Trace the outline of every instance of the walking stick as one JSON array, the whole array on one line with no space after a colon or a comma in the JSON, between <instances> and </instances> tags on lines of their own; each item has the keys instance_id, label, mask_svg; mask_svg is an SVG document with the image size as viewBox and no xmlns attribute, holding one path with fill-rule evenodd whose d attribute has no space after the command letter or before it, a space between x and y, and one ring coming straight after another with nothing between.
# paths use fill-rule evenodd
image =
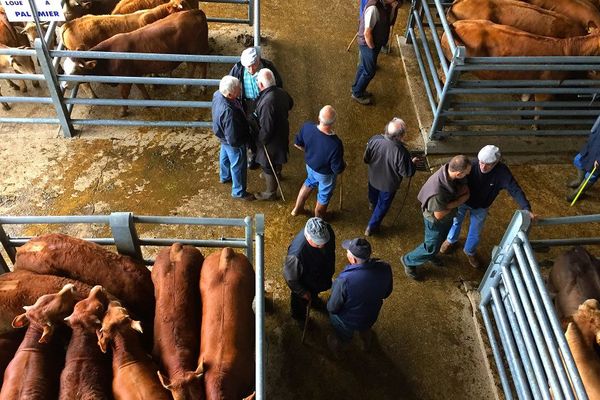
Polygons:
<instances>
[{"instance_id":1,"label":"walking stick","mask_svg":"<svg viewBox=\"0 0 600 400\"><path fill-rule=\"evenodd\" d=\"M309 320L310 316L310 311L312 303L312 296L311 296L308 301L306 313L305 317L305 321L302 335L301 340L301 344L305 343L304 342L305 337Z\"/></svg>"},{"instance_id":2,"label":"walking stick","mask_svg":"<svg viewBox=\"0 0 600 400\"><path fill-rule=\"evenodd\" d=\"M339 206L339 210L342 211L343 201L343 174L341 174L340 177L340 191Z\"/></svg>"},{"instance_id":3,"label":"walking stick","mask_svg":"<svg viewBox=\"0 0 600 400\"><path fill-rule=\"evenodd\" d=\"M354 42L357 38L358 34L358 31L354 36L353 38L347 47L346 51L348 52L350 48Z\"/></svg>"},{"instance_id":4,"label":"walking stick","mask_svg":"<svg viewBox=\"0 0 600 400\"><path fill-rule=\"evenodd\" d=\"M282 199L285 203L285 199L283 191L279 181L277 173L272 163L271 159L267 150L266 145L263 144L263 148L265 152L267 159L275 177Z\"/></svg>"},{"instance_id":5,"label":"walking stick","mask_svg":"<svg viewBox=\"0 0 600 400\"><path fill-rule=\"evenodd\" d=\"M392 223L392 226L394 226L400 214L403 209L408 195L410 190L410 186L412 181L412 177L409 177L409 178L405 195L403 199L400 207Z\"/></svg>"},{"instance_id":6,"label":"walking stick","mask_svg":"<svg viewBox=\"0 0 600 400\"><path fill-rule=\"evenodd\" d=\"M571 203L570 206L573 206L578 199L588 183L591 178L596 170L596 165L594 165L594 167L591 172L581 186L577 194Z\"/></svg>"}]
</instances>

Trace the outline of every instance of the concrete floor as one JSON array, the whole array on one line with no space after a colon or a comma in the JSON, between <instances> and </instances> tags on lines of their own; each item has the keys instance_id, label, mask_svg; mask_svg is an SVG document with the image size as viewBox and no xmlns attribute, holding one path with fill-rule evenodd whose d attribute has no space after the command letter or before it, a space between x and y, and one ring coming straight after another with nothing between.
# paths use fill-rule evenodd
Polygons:
<instances>
[{"instance_id":1,"label":"concrete floor","mask_svg":"<svg viewBox=\"0 0 600 400\"><path fill-rule=\"evenodd\" d=\"M266 287L275 309L267 318L267 393L269 399L451 399L482 400L495 398L473 324L472 309L462 283L479 281L485 272L472 269L460 253L448 257L447 268L424 267L428 279L420 284L406 279L398 259L422 240L422 219L415 195L429 174L417 173L403 209L399 210L408 186L404 183L380 235L370 239L376 256L389 261L394 268L394 291L385 303L375 329L378 338L371 353L361 352L355 342L338 361L328 351L325 338L329 330L326 316L314 313L305 344L300 345L301 329L288 316L289 293L281 274L281 264L291 238L303 227L306 217L290 217L293 200L305 176L302 153L292 148L290 162L285 166L283 185L287 202L263 203L241 203L229 198L229 188L218 183L218 143L209 130L86 127L77 138L65 141L55 127L3 124L0 128L0 162L3 172L0 188L0 215L58 215L105 214L114 211L131 211L143 215L234 217L264 213L266 218ZM409 148L417 149L423 146L405 75L397 49L390 55L382 55L377 75L369 89L375 94L376 106L364 107L350 101L350 89L357 61L356 46L345 50L356 30L357 4L336 0L328 2L264 0L262 7L263 34L268 40L264 48L265 56L276 63L296 104L289 120L293 134L304 121L314 121L321 106L331 103L338 111L337 133L343 140L349 167L344 176L343 210L339 211L339 188L334 196L332 224L339 240L362 235L368 219L366 169L361 160L367 138L380 131L393 116L403 117L409 126ZM572 209L564 202L564 181L574 173L565 154L556 163L512 164L512 169L531 200L535 212L547 216L600 213L597 188ZM505 193L493 204L480 248L482 256L488 254L500 239L516 205ZM234 39L238 33L252 33L249 27L210 26L211 45L215 54L239 54L243 48ZM201 112L186 110L152 110L132 108L132 117L199 119ZM45 115L49 109L18 104L6 116ZM118 115L118 108L76 108L77 115ZM56 229L48 226L14 228L14 233L34 235ZM99 228L76 226L66 232L83 237L95 233ZM215 228L198 233L180 232L215 239L228 233ZM248 187L252 192L263 188L257 172L250 172ZM211 65L209 77L220 78L229 68ZM145 234L174 236L164 227L150 227ZM345 265L344 250L338 248L336 268L339 272ZM164 88L150 93L165 98L172 94ZM215 5L208 8L209 16L226 11ZM114 87L99 90L112 98L117 96ZM191 93L195 99L208 99L210 94ZM560 234L575 235L568 229Z\"/></svg>"}]
</instances>

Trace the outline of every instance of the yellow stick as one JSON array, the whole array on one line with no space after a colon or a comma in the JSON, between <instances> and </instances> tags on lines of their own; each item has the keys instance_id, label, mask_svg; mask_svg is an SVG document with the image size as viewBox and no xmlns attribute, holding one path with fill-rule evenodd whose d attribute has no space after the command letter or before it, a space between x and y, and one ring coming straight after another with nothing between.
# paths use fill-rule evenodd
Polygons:
<instances>
[{"instance_id":1,"label":"yellow stick","mask_svg":"<svg viewBox=\"0 0 600 400\"><path fill-rule=\"evenodd\" d=\"M577 194L571 203L570 206L573 206L578 199L591 178L596 170L596 164L587 178L580 187L580 188Z\"/></svg>"}]
</instances>

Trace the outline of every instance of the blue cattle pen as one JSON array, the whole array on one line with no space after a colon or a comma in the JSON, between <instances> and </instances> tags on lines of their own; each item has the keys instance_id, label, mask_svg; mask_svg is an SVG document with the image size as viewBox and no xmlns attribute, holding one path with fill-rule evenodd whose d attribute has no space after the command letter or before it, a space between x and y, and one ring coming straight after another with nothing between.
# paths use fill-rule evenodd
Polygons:
<instances>
[{"instance_id":1,"label":"blue cattle pen","mask_svg":"<svg viewBox=\"0 0 600 400\"><path fill-rule=\"evenodd\" d=\"M452 3L439 0L412 0L405 36L406 43L412 45L433 121L430 127L426 127L429 140L440 140L450 136L562 136L587 135L600 111L600 102L595 101L596 95L600 90L600 79L583 79L577 75L587 71L600 71L600 56L488 57L468 57L464 46L456 42L451 26L446 19L446 10ZM564 80L483 80L465 77L466 73L479 71L573 71L575 76ZM514 98L523 94L536 94L555 95L551 100L522 102ZM446 35L452 56L449 62L442 51L442 34ZM537 131L530 128L536 125Z\"/></svg>"},{"instance_id":2,"label":"blue cattle pen","mask_svg":"<svg viewBox=\"0 0 600 400\"><path fill-rule=\"evenodd\" d=\"M77 224L106 226L110 228L112 237L103 237L85 238L85 240L104 246L114 246L120 254L127 255L139 260L143 260L146 265L153 265L153 260L143 256L144 247L169 246L176 242L197 247L214 248L230 247L242 249L255 268L255 386L257 400L265 400L265 314L264 291L264 214L256 214L253 218L248 216L244 218L212 218L157 216L139 216L129 212L115 212L108 215L54 216L0 216L0 242L9 260L0 255L0 273L10 272L9 264L14 264L17 248L26 243L31 237L12 235L5 228L10 225L17 226L21 229L26 226L46 224L55 225L73 225ZM138 229L141 225L219 227L243 229L243 237L208 239L166 238L143 237L138 234Z\"/></svg>"},{"instance_id":3,"label":"blue cattle pen","mask_svg":"<svg viewBox=\"0 0 600 400\"><path fill-rule=\"evenodd\" d=\"M506 399L569 399L588 400L587 395L567 343L548 290L545 284L533 249L553 246L563 246L600 244L600 237L530 239L532 223L527 212L517 210L498 247L494 250L490 264L479 287L480 297L479 309L486 329L502 388ZM545 218L536 221L536 228L568 224L587 224L600 222L600 214L567 217Z\"/></svg>"},{"instance_id":4,"label":"blue cattle pen","mask_svg":"<svg viewBox=\"0 0 600 400\"><path fill-rule=\"evenodd\" d=\"M28 103L53 105L55 113L46 117L0 117L0 123L47 124L59 125L65 138L73 137L76 132L75 127L94 125L105 126L138 126L161 127L211 128L211 121L192 121L162 120L158 121L108 118L101 119L71 118L74 105L105 106L121 106L187 108L211 109L211 101L175 100L150 100L103 98L77 98L79 84L84 82L107 83L118 83L201 86L215 87L219 85L219 79L172 78L160 77L90 76L68 76L58 73L59 60L64 57L167 61L173 61L193 63L212 63L233 65L240 59L239 55L195 55L72 51L62 50L62 43L58 43L55 50L50 48L55 39L56 22L52 22L46 31L42 28L36 12L33 12L39 37L34 40L34 49L0 49L0 55L13 55L35 57L39 62L41 73L35 74L0 73L0 79L9 79L31 81L44 81L47 85L49 96L42 97L1 96L0 100L9 103ZM207 17L208 22L240 24L247 24L253 27L254 46L260 46L260 0L208 0L204 2L248 5L247 18L221 18ZM69 81L77 82L75 87L68 95L60 84ZM34 0L29 0L32 10L36 10Z\"/></svg>"}]
</instances>

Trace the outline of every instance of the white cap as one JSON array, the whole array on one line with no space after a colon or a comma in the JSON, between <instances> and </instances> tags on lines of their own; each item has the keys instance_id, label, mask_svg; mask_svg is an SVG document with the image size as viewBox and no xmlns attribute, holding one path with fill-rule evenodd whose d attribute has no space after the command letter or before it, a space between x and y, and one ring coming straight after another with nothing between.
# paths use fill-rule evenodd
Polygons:
<instances>
[{"instance_id":1,"label":"white cap","mask_svg":"<svg viewBox=\"0 0 600 400\"><path fill-rule=\"evenodd\" d=\"M242 52L241 57L241 62L244 67L248 67L254 64L259 58L259 53L256 47L249 47Z\"/></svg>"},{"instance_id":2,"label":"white cap","mask_svg":"<svg viewBox=\"0 0 600 400\"><path fill-rule=\"evenodd\" d=\"M500 150L497 146L491 145L486 145L479 151L478 156L479 161L485 164L491 164L495 163L500 160L501 156Z\"/></svg>"}]
</instances>

